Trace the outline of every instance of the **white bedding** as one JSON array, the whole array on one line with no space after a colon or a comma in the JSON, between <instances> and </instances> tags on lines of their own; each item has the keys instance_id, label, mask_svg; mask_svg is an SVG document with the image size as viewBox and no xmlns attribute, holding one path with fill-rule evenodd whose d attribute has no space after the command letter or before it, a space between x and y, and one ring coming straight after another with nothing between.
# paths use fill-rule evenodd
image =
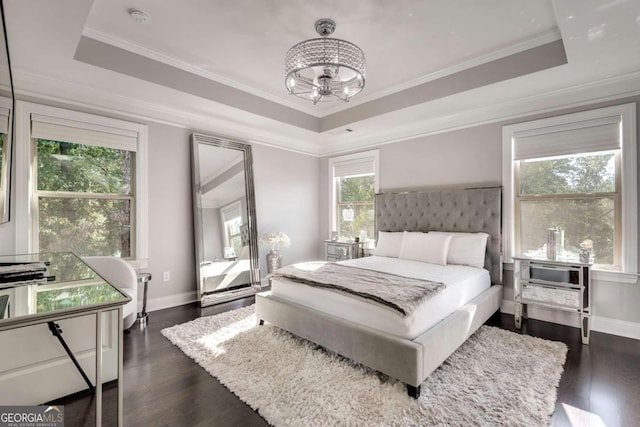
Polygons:
<instances>
[{"instance_id":1,"label":"white bedding","mask_svg":"<svg viewBox=\"0 0 640 427\"><path fill-rule=\"evenodd\" d=\"M350 295L321 288L317 288L281 279L272 280L272 295L277 296L341 318L359 323L378 330L408 339L413 339L487 289L491 286L489 272L484 269L459 265L440 266L417 261L385 257L372 256L341 262L342 264L355 266L413 278L431 280L445 283L446 288L421 306L411 315L404 318L394 310L381 304Z\"/></svg>"},{"instance_id":2,"label":"white bedding","mask_svg":"<svg viewBox=\"0 0 640 427\"><path fill-rule=\"evenodd\" d=\"M248 274L250 267L250 259L240 259L235 261L223 261L219 260L214 262L203 263L200 267L200 276L204 286L200 288L205 292L211 292L246 283L251 284Z\"/></svg>"}]
</instances>

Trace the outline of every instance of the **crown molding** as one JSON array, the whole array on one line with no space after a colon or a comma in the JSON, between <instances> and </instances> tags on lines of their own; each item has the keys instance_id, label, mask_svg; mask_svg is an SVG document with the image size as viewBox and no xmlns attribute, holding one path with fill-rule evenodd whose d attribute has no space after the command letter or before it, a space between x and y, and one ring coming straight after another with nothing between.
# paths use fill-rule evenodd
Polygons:
<instances>
[{"instance_id":1,"label":"crown molding","mask_svg":"<svg viewBox=\"0 0 640 427\"><path fill-rule=\"evenodd\" d=\"M317 110L310 107L302 106L298 103L292 102L284 96L280 97L273 94L220 75L191 64L166 54L114 36L100 31L90 27L85 27L83 31L82 35L93 39L122 49L130 52L165 64L182 70L198 76L206 78L265 99L303 112L319 118L322 117ZM285 88L283 79L283 94Z\"/></svg>"},{"instance_id":2,"label":"crown molding","mask_svg":"<svg viewBox=\"0 0 640 427\"><path fill-rule=\"evenodd\" d=\"M618 76L495 104L489 107L485 106L463 110L451 115L393 128L373 135L368 134L335 142L336 134L326 134L324 138L318 139L322 144L302 141L300 137L288 137L284 126L282 133L266 132L251 124L251 117L245 118L243 123L238 123L238 117L230 119L221 115L213 117L209 114L191 112L104 91L87 86L16 69L16 94L19 98L23 96L71 105L81 109L89 109L140 121L160 123L178 127L224 135L251 143L316 157L322 157L375 148L384 145L466 128L540 114L633 96L640 95L640 72Z\"/></svg>"},{"instance_id":3,"label":"crown molding","mask_svg":"<svg viewBox=\"0 0 640 427\"><path fill-rule=\"evenodd\" d=\"M640 95L640 72L635 72L569 87L494 104L471 109L463 110L451 115L393 128L386 132L370 135L365 134L357 138L352 138L331 145L323 155L330 156L375 148L380 146L467 128L525 117L568 109Z\"/></svg>"},{"instance_id":4,"label":"crown molding","mask_svg":"<svg viewBox=\"0 0 640 427\"><path fill-rule=\"evenodd\" d=\"M238 200L246 195L244 188L240 188L233 192L226 195L224 198L216 200L207 199L207 198L201 195L201 206L204 208L211 208L218 209Z\"/></svg>"},{"instance_id":5,"label":"crown molding","mask_svg":"<svg viewBox=\"0 0 640 427\"><path fill-rule=\"evenodd\" d=\"M237 161L231 163L220 169L215 171L209 175L204 177L200 180L201 186L205 186L218 177L228 171L234 167L239 163L242 163L244 158L243 153L239 151L240 156L239 156Z\"/></svg>"},{"instance_id":6,"label":"crown molding","mask_svg":"<svg viewBox=\"0 0 640 427\"><path fill-rule=\"evenodd\" d=\"M216 117L210 111L205 114L171 107L166 104L159 104L95 88L90 86L20 69L14 69L14 89L17 99L31 98L54 103L63 103L81 109L88 109L144 122L153 122L198 131L207 132L242 140L250 143L316 157L322 156L317 145L307 142L302 138L288 137L286 132L276 133L262 130L252 123L253 114L240 112L243 116L222 113L233 110L225 106L216 109ZM259 120L266 120L262 116Z\"/></svg>"},{"instance_id":7,"label":"crown molding","mask_svg":"<svg viewBox=\"0 0 640 427\"><path fill-rule=\"evenodd\" d=\"M554 28L539 35L519 42L515 44L481 55L476 56L468 60L462 61L434 72L429 73L415 79L392 86L383 90L361 96L351 100L348 106L341 104L336 104L336 106L323 111L322 117L349 109L358 105L384 97L400 91L448 76L480 65L503 58L562 39L558 28Z\"/></svg>"}]
</instances>

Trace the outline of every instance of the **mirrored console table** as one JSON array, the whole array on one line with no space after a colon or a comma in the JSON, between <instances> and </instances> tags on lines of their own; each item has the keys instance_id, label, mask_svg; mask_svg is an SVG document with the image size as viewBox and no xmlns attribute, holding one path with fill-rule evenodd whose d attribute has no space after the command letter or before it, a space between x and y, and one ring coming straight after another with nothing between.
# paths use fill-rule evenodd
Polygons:
<instances>
[{"instance_id":1,"label":"mirrored console table","mask_svg":"<svg viewBox=\"0 0 640 427\"><path fill-rule=\"evenodd\" d=\"M31 326L47 328L58 339L34 344L35 345L54 345L57 340L61 344L88 386L95 394L95 426L102 426L103 345L103 327L108 328L105 321L114 312L118 320L117 331L117 421L118 426L123 426L123 389L122 306L131 300L128 296L102 278L78 257L72 253L46 253L9 256L0 256L0 313L0 332L8 331ZM62 320L81 317L95 319L95 374L92 379L84 373L71 350L67 345L58 322ZM13 345L11 342L2 342L7 350Z\"/></svg>"}]
</instances>

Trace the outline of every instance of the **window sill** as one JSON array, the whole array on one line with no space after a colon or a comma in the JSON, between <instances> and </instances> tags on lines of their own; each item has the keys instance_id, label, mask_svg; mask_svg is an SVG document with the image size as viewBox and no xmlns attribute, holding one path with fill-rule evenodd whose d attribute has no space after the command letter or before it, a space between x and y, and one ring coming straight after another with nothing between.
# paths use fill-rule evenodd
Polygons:
<instances>
[{"instance_id":1,"label":"window sill","mask_svg":"<svg viewBox=\"0 0 640 427\"><path fill-rule=\"evenodd\" d=\"M638 274L607 270L593 269L593 280L607 282L611 282L625 284L638 284Z\"/></svg>"},{"instance_id":2,"label":"window sill","mask_svg":"<svg viewBox=\"0 0 640 427\"><path fill-rule=\"evenodd\" d=\"M127 259L130 265L131 264L134 269L134 270L139 271L137 270L148 268L148 259Z\"/></svg>"},{"instance_id":3,"label":"window sill","mask_svg":"<svg viewBox=\"0 0 640 427\"><path fill-rule=\"evenodd\" d=\"M609 282L623 284L638 284L638 279L640 274L631 273L627 273L619 271L605 270L592 268L593 275L592 279L599 282ZM503 263L503 270L508 271L513 271L513 263Z\"/></svg>"}]
</instances>

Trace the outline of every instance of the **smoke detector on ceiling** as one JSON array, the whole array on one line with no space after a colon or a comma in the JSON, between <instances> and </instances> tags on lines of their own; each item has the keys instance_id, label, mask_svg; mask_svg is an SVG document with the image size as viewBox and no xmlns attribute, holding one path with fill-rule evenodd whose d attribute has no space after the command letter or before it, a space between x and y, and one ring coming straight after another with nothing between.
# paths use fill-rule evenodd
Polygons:
<instances>
[{"instance_id":1,"label":"smoke detector on ceiling","mask_svg":"<svg viewBox=\"0 0 640 427\"><path fill-rule=\"evenodd\" d=\"M145 12L138 9L132 8L128 10L129 15L139 24L143 24L147 22L151 19L149 15Z\"/></svg>"}]
</instances>

